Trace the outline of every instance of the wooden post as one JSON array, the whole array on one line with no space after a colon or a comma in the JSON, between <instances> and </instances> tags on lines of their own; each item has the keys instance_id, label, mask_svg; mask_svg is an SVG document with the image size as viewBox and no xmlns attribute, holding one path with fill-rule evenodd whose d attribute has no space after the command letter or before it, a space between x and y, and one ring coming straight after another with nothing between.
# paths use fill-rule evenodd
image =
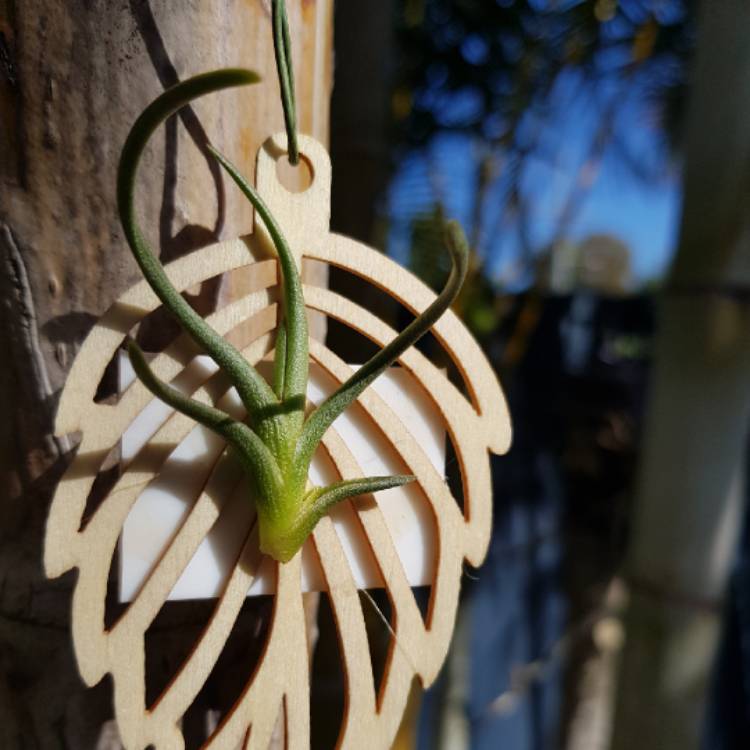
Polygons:
<instances>
[{"instance_id":1,"label":"wooden post","mask_svg":"<svg viewBox=\"0 0 750 750\"><path fill-rule=\"evenodd\" d=\"M249 67L262 75L261 85L208 97L169 122L145 160L139 204L143 223L166 262L194 248L250 231L252 214L238 192L220 181L216 165L206 157L205 143L208 138L252 176L256 150L268 135L284 128L273 58L269 2L173 3L163 0L132 0L127 3L70 1L65 3L0 0L0 344L4 359L0 375L0 747L118 747L105 724L111 716L110 686L106 681L88 692L78 677L67 630L73 574L52 582L45 580L41 569L42 533L52 491L67 463L71 442L51 437L57 398L76 350L98 316L139 276L122 236L114 202L115 169L124 137L139 112L164 88L192 74L225 66ZM332 63L332 0L290 0L288 4L295 68L300 131L327 142ZM197 605L180 609L160 637L178 658L207 608ZM243 617L260 633L269 608L252 603Z\"/></svg>"}]
</instances>

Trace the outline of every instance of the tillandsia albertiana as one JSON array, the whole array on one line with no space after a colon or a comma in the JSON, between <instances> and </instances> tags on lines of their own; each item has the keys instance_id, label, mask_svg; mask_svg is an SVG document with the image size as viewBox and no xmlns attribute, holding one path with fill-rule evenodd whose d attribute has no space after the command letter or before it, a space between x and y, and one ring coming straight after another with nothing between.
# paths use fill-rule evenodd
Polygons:
<instances>
[{"instance_id":1,"label":"tillandsia albertiana","mask_svg":"<svg viewBox=\"0 0 750 750\"><path fill-rule=\"evenodd\" d=\"M277 253L281 280L281 307L274 354L273 378L270 384L239 352L200 317L173 286L136 223L134 197L138 161L152 133L170 115L199 96L226 88L256 83L259 79L253 72L240 69L225 69L196 76L167 90L144 110L128 135L120 159L117 182L118 209L126 237L142 273L164 306L174 315L196 344L208 353L238 392L247 414L246 421L238 421L217 408L188 397L154 375L138 345L130 339L127 349L137 376L157 398L221 436L233 448L249 478L251 493L256 505L261 551L284 563L294 556L320 519L340 500L399 486L415 479L411 476L378 476L338 482L325 487L308 487L308 471L317 446L336 418L382 373L435 324L456 297L466 274L468 251L463 233L456 222L446 222L445 241L452 258L452 269L446 285L431 305L317 407L305 414L309 361L307 320L300 276L293 256L278 224L256 191L218 150L208 147L252 205L268 231Z\"/></svg>"}]
</instances>

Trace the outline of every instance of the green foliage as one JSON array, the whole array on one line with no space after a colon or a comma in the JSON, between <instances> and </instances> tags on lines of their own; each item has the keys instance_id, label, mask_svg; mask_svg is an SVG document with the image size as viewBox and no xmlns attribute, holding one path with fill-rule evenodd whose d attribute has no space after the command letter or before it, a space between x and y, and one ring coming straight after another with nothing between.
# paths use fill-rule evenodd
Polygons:
<instances>
[{"instance_id":1,"label":"green foliage","mask_svg":"<svg viewBox=\"0 0 750 750\"><path fill-rule=\"evenodd\" d=\"M282 281L281 315L276 344L272 385L190 307L173 285L139 229L135 217L134 194L138 162L151 134L166 118L198 96L230 87L253 84L259 80L252 71L227 69L196 76L164 92L139 116L125 143L119 165L117 185L118 208L127 241L149 285L190 336L213 359L237 391L247 413L247 422L237 421L221 410L185 396L155 376L136 343L130 341L127 349L137 376L156 397L223 437L239 457L249 477L257 511L261 550L283 563L291 559L320 520L336 503L351 497L401 485L414 479L410 476L380 476L341 482L322 488L308 488L308 471L315 451L330 425L368 386L434 325L457 296L467 271L468 247L460 227L454 221L444 224L444 236L453 264L445 286L431 305L305 418L309 358L308 329L301 281L295 260L278 224L257 192L225 157L211 146L210 151L250 202L268 230L278 257Z\"/></svg>"},{"instance_id":2,"label":"green foliage","mask_svg":"<svg viewBox=\"0 0 750 750\"><path fill-rule=\"evenodd\" d=\"M420 146L437 131L456 130L475 133L521 157L528 151L528 128L518 129L522 119L531 111L537 120L545 117L548 95L557 80L574 70L580 73L583 84L592 89L601 81L627 77L631 85L643 85L644 92L657 106L672 137L683 104L686 63L693 49L692 0L566 0L560 3L542 0L450 0L401 0L397 30L402 59L392 107L404 141ZM456 96L469 95L473 106L456 107ZM639 71L639 84L631 77L636 67Z\"/></svg>"}]
</instances>

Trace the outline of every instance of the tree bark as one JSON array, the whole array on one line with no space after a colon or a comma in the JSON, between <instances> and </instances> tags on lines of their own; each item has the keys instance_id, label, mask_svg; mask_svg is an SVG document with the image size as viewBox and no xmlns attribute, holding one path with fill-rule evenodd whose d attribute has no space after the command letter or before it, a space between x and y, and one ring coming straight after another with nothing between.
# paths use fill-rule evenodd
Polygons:
<instances>
[{"instance_id":1,"label":"tree bark","mask_svg":"<svg viewBox=\"0 0 750 750\"><path fill-rule=\"evenodd\" d=\"M750 184L750 46L747 42L750 6L739 0L703 3L688 125L684 205L679 248L662 305L644 447L629 566L631 594L613 734L614 749L635 747L688 750L700 747L710 677L720 628L722 600L734 555L744 499L743 475L750 397L750 215L746 209Z\"/></svg>"},{"instance_id":2,"label":"tree bark","mask_svg":"<svg viewBox=\"0 0 750 750\"><path fill-rule=\"evenodd\" d=\"M160 0L42 2L38 0L0 0L0 346L5 357L0 372L0 631L0 746L4 748L113 748L109 680L88 691L77 675L68 628L73 573L55 581L45 581L41 565L43 526L52 493L67 463L70 441L51 435L57 399L77 349L96 319L139 275L119 227L114 200L115 168L126 133L140 111L164 88L193 74L225 66L249 67L261 73L262 84L207 97L168 122L145 158L139 200L142 222L166 261L206 244L250 231L251 211L236 190L223 187L216 164L207 158L205 144L209 138L252 177L256 150L267 136L284 128L273 55L269 2L229 0L219 3L176 3ZM332 64L332 0L290 0L288 6L296 74L299 129L327 142ZM155 635L164 672L172 668L210 611L210 603L173 606ZM269 603L253 601L245 607L238 626L254 632L258 650Z\"/></svg>"}]
</instances>

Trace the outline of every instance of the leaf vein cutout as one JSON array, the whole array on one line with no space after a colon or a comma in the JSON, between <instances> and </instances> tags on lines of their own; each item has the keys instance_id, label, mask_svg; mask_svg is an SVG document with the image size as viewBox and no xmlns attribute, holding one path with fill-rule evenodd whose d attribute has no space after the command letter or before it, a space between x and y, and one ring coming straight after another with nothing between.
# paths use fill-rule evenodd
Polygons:
<instances>
[{"instance_id":1,"label":"leaf vein cutout","mask_svg":"<svg viewBox=\"0 0 750 750\"><path fill-rule=\"evenodd\" d=\"M109 672L113 675L116 714L123 741L128 749L153 745L160 750L184 747L179 721L213 670L262 563L254 512L248 507L235 561L205 628L161 695L146 706L144 636L188 562L229 503L246 490L239 474L218 493L218 477L232 470L219 438L212 442L201 467L189 511L133 601L109 630L104 627L107 579L124 522L143 490L157 480L162 466L196 426L181 413L169 412L90 518L83 523L87 498L102 462L154 397L136 380L113 405L93 401L105 369L133 327L161 304L144 280L123 294L100 320L80 349L62 396L56 424L57 434L81 432L79 448L53 499L45 546L45 568L51 577L76 567L80 571L73 602L74 645L84 681L93 685ZM435 526L437 547L431 579L431 601L426 619L421 615L384 515L375 497L348 501L347 521L361 528L388 594L396 640L391 638L386 669L376 692L362 607L341 540L330 518L319 521L308 543L319 561L338 632L347 696L339 747L391 746L415 673L426 686L435 678L447 651L456 611L463 561L480 564L489 541L491 500L489 453L506 451L511 433L504 399L494 374L473 339L455 315L447 312L432 331L464 379L468 398L422 353L411 347L398 359L420 385L443 420L455 448L463 484L464 514L419 445L393 410L372 389L363 392L354 406L391 445L400 463L417 478L414 489L427 505ZM206 748L266 748L281 712L290 731L289 748L309 746L309 671L298 554L289 564L275 565L276 595L264 656ZM429 305L436 295L404 269L367 246L328 232L327 205L330 176L326 152L311 139L300 136L300 150L315 166L313 188L285 209L290 196L275 186L275 154L284 144L280 136L259 155L258 186L300 257L339 267L386 291L415 314ZM251 236L207 247L168 265L166 269L178 292L225 273L251 268L252 288L244 297L228 302L206 318L209 325L233 343L253 367L273 351L278 316L277 263L267 255L268 238L259 223ZM397 332L360 306L324 288L303 287L306 308L340 321L383 347ZM163 381L178 383L200 352L180 337L149 363ZM321 445L341 480L362 477L362 469L334 426L325 433ZM191 380L192 397L228 410L230 384L218 373ZM338 383L346 381L352 370L322 343L310 341L309 358ZM302 226L311 210L316 232Z\"/></svg>"}]
</instances>

